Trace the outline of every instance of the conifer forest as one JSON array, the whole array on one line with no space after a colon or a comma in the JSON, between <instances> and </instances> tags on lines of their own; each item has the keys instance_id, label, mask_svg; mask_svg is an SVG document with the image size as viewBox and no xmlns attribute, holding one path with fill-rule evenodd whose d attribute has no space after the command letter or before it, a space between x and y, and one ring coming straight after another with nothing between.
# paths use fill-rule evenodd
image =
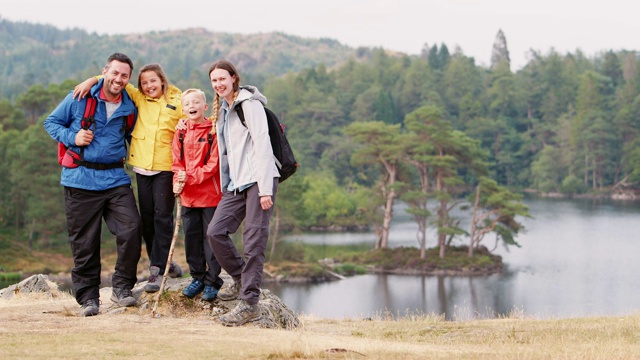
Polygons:
<instances>
[{"instance_id":1,"label":"conifer forest","mask_svg":"<svg viewBox=\"0 0 640 360\"><path fill-rule=\"evenodd\" d=\"M257 85L284 125L300 166L296 174L281 184L272 221L276 234L294 230L338 228L376 230L375 248L385 248L395 205L401 202L419 227L418 248L439 247L442 256L447 246L464 243L472 254L490 236L507 245L517 245L517 233L523 229L518 219L529 214L522 197L527 193L579 196L636 197L640 188L640 59L636 50L613 51L605 49L595 54L530 51L528 63L519 70L511 67L506 33L496 32L490 65L480 66L460 48L451 49L445 44L425 44L421 54L411 55L374 48L350 48L330 39L305 39L280 33L249 35L213 33L198 29L130 35L106 36L0 19L0 158L4 165L0 175L0 228L4 241L20 242L36 250L66 245L66 224L56 145L41 125L51 111L80 81L100 73L109 54L122 51L134 60L133 84L137 85L137 68L154 61L162 65L172 83L183 90L194 86L205 90L208 100L214 98L207 72L210 64L222 57L236 64L243 84ZM427 229L435 229L435 238L429 238Z\"/></svg>"}]
</instances>

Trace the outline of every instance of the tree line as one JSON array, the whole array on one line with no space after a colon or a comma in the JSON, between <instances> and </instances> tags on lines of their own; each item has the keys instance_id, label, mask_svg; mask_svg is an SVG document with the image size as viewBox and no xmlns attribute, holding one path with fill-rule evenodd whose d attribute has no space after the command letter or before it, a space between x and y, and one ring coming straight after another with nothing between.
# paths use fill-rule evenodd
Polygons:
<instances>
[{"instance_id":1,"label":"tree line","mask_svg":"<svg viewBox=\"0 0 640 360\"><path fill-rule=\"evenodd\" d=\"M261 86L270 106L287 126L287 134L301 166L296 174L281 185L276 204L273 240L284 230L370 227L376 231L375 248L386 248L394 207L400 200L407 205L407 210L418 225L417 243L424 257L426 246L438 246L443 257L449 245L467 243L470 255L492 235L495 244L517 245L517 233L523 229L518 219L529 214L520 194L524 189L571 194L606 192L623 187L637 189L640 182L640 97L640 68L634 51L607 51L590 58L580 52L560 54L552 50L545 54L533 52L524 69L512 72L504 33L498 32L490 67L479 66L459 48L451 53L445 44L425 46L420 56L391 54L382 49L372 49L366 58L356 56L333 69L322 64L280 76L265 76ZM27 241L31 247L45 247L64 240L65 224L55 145L42 128L42 120L81 78L47 86L34 84L14 100L0 99L0 151L6 170L0 174L2 227L13 230L16 241ZM427 229L435 229L435 239L428 239Z\"/></svg>"}]
</instances>

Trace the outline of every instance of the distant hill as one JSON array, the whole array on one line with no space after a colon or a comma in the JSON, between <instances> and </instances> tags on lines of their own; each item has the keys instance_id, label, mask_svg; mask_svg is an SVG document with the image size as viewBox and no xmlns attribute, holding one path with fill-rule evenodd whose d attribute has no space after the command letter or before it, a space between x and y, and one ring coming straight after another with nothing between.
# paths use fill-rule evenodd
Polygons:
<instances>
[{"instance_id":1,"label":"distant hill","mask_svg":"<svg viewBox=\"0 0 640 360\"><path fill-rule=\"evenodd\" d=\"M62 30L52 26L0 19L0 97L12 98L34 84L58 84L67 79L81 80L101 70L107 57L114 52L121 52L131 56L136 70L146 63L156 62L161 64L172 82L182 88L194 86L210 88L206 73L212 61L224 58L235 63L243 77L243 82L259 85L268 77L281 75L291 71L295 72L322 64L329 68L339 65L350 58L366 59L371 53L371 49L361 48L356 50L331 39L314 39L298 37L276 32L248 35L213 32L200 28L122 35L100 35L75 28Z\"/></svg>"}]
</instances>

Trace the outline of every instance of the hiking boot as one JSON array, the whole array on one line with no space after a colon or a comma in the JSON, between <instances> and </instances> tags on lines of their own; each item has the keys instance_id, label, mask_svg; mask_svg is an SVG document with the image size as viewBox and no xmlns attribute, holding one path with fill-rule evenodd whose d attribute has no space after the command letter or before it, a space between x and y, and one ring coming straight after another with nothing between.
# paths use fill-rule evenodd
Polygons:
<instances>
[{"instance_id":1,"label":"hiking boot","mask_svg":"<svg viewBox=\"0 0 640 360\"><path fill-rule=\"evenodd\" d=\"M132 294L131 289L123 288L113 288L112 290L111 301L121 306L129 307L136 305L136 300Z\"/></svg>"},{"instance_id":2,"label":"hiking boot","mask_svg":"<svg viewBox=\"0 0 640 360\"><path fill-rule=\"evenodd\" d=\"M211 301L215 299L219 291L219 290L215 288L216 287L210 285L206 285L203 292L202 293L202 300L207 301Z\"/></svg>"},{"instance_id":3,"label":"hiking boot","mask_svg":"<svg viewBox=\"0 0 640 360\"><path fill-rule=\"evenodd\" d=\"M220 300L227 301L234 300L238 298L241 287L241 281L242 280L238 279L228 286L222 289L218 292L217 296Z\"/></svg>"},{"instance_id":4,"label":"hiking boot","mask_svg":"<svg viewBox=\"0 0 640 360\"><path fill-rule=\"evenodd\" d=\"M175 262L173 260L170 264L170 266L168 276L172 278L181 278L183 275L183 271L179 265Z\"/></svg>"},{"instance_id":5,"label":"hiking boot","mask_svg":"<svg viewBox=\"0 0 640 360\"><path fill-rule=\"evenodd\" d=\"M258 304L251 305L247 304L244 300L240 300L234 309L220 317L220 321L226 326L239 326L244 324L248 322L259 320L261 317L261 312Z\"/></svg>"},{"instance_id":6,"label":"hiking boot","mask_svg":"<svg viewBox=\"0 0 640 360\"><path fill-rule=\"evenodd\" d=\"M150 275L147 283L144 287L144 291L148 293L151 293L159 291L161 284L162 280L162 276L159 275L160 268L155 266L151 266L149 270L150 271Z\"/></svg>"},{"instance_id":7,"label":"hiking boot","mask_svg":"<svg viewBox=\"0 0 640 360\"><path fill-rule=\"evenodd\" d=\"M203 283L197 279L193 279L191 283L186 287L183 289L182 294L187 297L190 298L194 298L195 296L203 291L205 287Z\"/></svg>"},{"instance_id":8,"label":"hiking boot","mask_svg":"<svg viewBox=\"0 0 640 360\"><path fill-rule=\"evenodd\" d=\"M81 309L81 315L85 317L98 315L99 311L99 299L95 298L94 299L90 299L83 302Z\"/></svg>"}]
</instances>

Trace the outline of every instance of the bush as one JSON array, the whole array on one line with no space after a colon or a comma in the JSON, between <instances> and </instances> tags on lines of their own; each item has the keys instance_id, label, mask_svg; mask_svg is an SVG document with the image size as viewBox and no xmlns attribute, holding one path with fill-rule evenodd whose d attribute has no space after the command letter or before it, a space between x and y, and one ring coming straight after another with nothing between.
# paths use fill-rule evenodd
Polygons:
<instances>
[{"instance_id":1,"label":"bush","mask_svg":"<svg viewBox=\"0 0 640 360\"><path fill-rule=\"evenodd\" d=\"M366 273L366 268L362 266L349 263L348 264L344 264L338 265L333 268L333 271L339 274L344 276L348 276L361 275Z\"/></svg>"},{"instance_id":2,"label":"bush","mask_svg":"<svg viewBox=\"0 0 640 360\"><path fill-rule=\"evenodd\" d=\"M561 192L565 194L581 194L586 191L585 187L582 181L573 175L567 175L562 182L561 188Z\"/></svg>"},{"instance_id":3,"label":"bush","mask_svg":"<svg viewBox=\"0 0 640 360\"><path fill-rule=\"evenodd\" d=\"M299 241L293 242L281 242L277 244L277 248L274 254L273 259L269 259L270 262L281 262L285 261L296 262L300 263L305 261L305 246L303 242Z\"/></svg>"}]
</instances>

